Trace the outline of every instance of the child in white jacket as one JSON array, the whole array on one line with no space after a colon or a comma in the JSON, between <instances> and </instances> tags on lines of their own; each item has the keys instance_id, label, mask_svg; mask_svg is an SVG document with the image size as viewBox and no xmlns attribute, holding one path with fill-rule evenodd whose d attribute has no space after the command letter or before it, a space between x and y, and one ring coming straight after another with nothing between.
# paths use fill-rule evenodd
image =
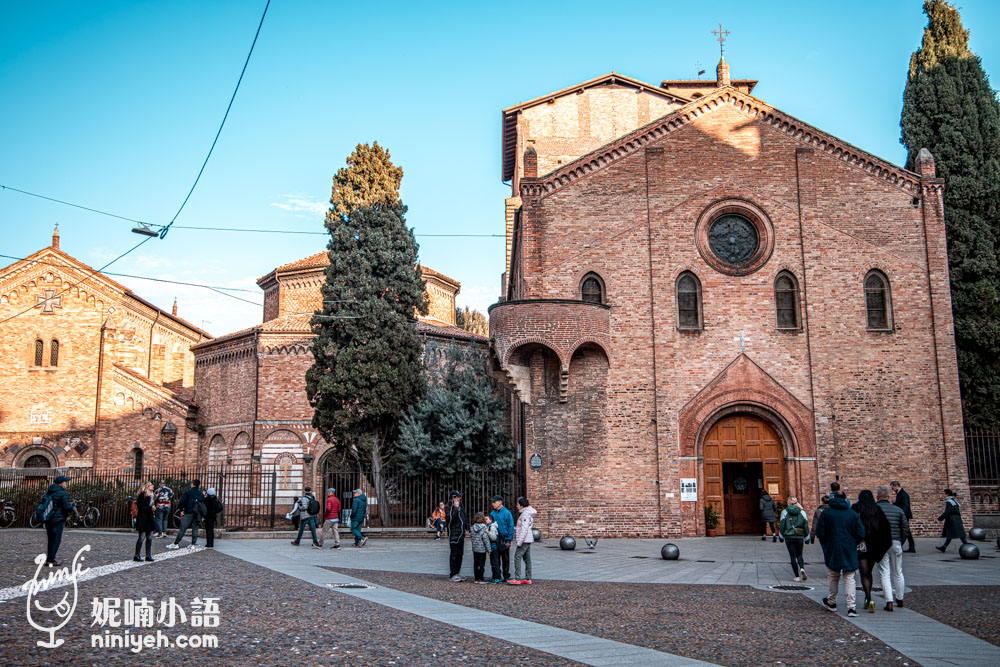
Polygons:
<instances>
[{"instance_id":1,"label":"child in white jacket","mask_svg":"<svg viewBox=\"0 0 1000 667\"><path fill-rule=\"evenodd\" d=\"M531 567L530 548L533 541L533 518L537 513L535 509L531 507L526 497L518 497L517 502L517 507L519 514L515 529L515 536L516 548L514 560L514 577L508 581L510 585L531 584L532 571ZM525 578L521 578L522 564L523 564Z\"/></svg>"}]
</instances>

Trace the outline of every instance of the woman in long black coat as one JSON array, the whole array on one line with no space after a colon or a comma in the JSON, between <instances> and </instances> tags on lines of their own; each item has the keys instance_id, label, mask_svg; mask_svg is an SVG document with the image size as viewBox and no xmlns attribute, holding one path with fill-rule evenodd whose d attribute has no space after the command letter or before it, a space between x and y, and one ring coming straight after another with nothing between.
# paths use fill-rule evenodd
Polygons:
<instances>
[{"instance_id":1,"label":"woman in long black coat","mask_svg":"<svg viewBox=\"0 0 1000 667\"><path fill-rule=\"evenodd\" d=\"M146 556L145 561L150 562L154 560L151 555L152 533L155 529L154 514L153 484L148 481L143 483L135 501L137 510L137 515L135 519L135 530L139 533L135 548L134 561L141 562L140 551L144 539Z\"/></svg>"},{"instance_id":2,"label":"woman in long black coat","mask_svg":"<svg viewBox=\"0 0 1000 667\"><path fill-rule=\"evenodd\" d=\"M960 505L954 497L954 494L951 489L945 489L944 493L946 495L944 512L938 517L938 521L944 521L942 535L945 539L944 545L934 547L943 553L946 550L952 539L959 539L963 544L967 544L966 534L961 516L961 509Z\"/></svg>"},{"instance_id":3,"label":"woman in long black coat","mask_svg":"<svg viewBox=\"0 0 1000 667\"><path fill-rule=\"evenodd\" d=\"M873 573L875 565L879 563L888 551L892 544L891 527L885 515L877 505L874 496L870 490L864 490L859 493L858 502L852 505L852 509L859 515L865 530L864 547L863 552L859 544L858 558L860 578L865 597L864 602L864 609L874 614L874 603L872 599Z\"/></svg>"}]
</instances>

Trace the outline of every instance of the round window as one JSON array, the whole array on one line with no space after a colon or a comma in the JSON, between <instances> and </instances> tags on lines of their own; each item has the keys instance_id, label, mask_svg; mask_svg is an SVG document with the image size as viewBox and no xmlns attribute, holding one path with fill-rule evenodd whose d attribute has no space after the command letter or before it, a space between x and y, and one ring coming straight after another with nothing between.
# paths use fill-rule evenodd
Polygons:
<instances>
[{"instance_id":1,"label":"round window","mask_svg":"<svg viewBox=\"0 0 1000 667\"><path fill-rule=\"evenodd\" d=\"M749 220L742 216L734 214L726 214L712 222L708 232L708 242L712 252L721 260L730 264L738 264L753 258L759 246L759 238L756 226Z\"/></svg>"}]
</instances>

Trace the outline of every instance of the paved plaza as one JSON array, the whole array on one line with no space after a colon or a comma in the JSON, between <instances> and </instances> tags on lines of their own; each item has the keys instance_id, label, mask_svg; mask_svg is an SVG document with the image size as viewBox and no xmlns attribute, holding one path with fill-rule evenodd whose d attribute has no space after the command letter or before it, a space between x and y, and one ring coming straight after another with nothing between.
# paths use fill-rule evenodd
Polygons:
<instances>
[{"instance_id":1,"label":"paved plaza","mask_svg":"<svg viewBox=\"0 0 1000 667\"><path fill-rule=\"evenodd\" d=\"M8 530L0 533L0 664L86 664L135 662L136 653L127 649L93 646L93 636L124 631L125 625L112 629L94 612L94 598L148 598L158 605L172 597L190 607L195 598L219 597L218 627L196 628L189 623L132 632L214 634L218 648L144 648L139 659L171 664L201 659L242 665L267 660L276 664L579 664L600 665L791 664L1000 665L1000 554L993 543L980 543L981 559L961 561L954 546L944 556L932 548L934 539L917 540L918 553L905 555L906 607L887 614L877 593L876 613L848 619L842 593L838 613L826 612L819 603L827 585L819 545L806 546L807 590L788 592L769 587L793 584L784 546L752 537L676 539L682 559L664 562L658 555L664 540L601 540L594 549L560 550L555 539L533 545L534 584L529 587L472 584L472 554L467 544L462 583L447 582L448 542L425 539L372 539L366 547L318 550L277 539L229 536L216 541L216 549L163 550L168 540L155 540L154 563L132 563L132 535L69 530L59 556L65 566L82 546L89 545L75 614L55 636L66 640L59 648L41 648L35 642L49 636L31 628L26 619L26 595L19 585L34 575L33 557L45 547L42 531ZM72 585L47 592L60 595Z\"/></svg>"}]
</instances>

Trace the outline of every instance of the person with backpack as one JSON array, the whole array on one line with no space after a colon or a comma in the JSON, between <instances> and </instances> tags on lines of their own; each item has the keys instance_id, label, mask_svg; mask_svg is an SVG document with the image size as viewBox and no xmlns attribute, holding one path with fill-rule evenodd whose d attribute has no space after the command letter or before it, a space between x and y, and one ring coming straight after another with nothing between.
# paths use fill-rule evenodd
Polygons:
<instances>
[{"instance_id":1,"label":"person with backpack","mask_svg":"<svg viewBox=\"0 0 1000 667\"><path fill-rule=\"evenodd\" d=\"M355 538L354 543L354 547L364 547L367 541L367 537L363 534L361 529L367 514L367 497L359 487L352 492L353 496L351 511L351 525L350 529Z\"/></svg>"},{"instance_id":2,"label":"person with backpack","mask_svg":"<svg viewBox=\"0 0 1000 667\"><path fill-rule=\"evenodd\" d=\"M211 488L206 491L205 505L206 509L205 520L206 542L206 548L214 550L215 526L218 516L223 512L223 504L218 498L214 488Z\"/></svg>"},{"instance_id":3,"label":"person with backpack","mask_svg":"<svg viewBox=\"0 0 1000 667\"><path fill-rule=\"evenodd\" d=\"M462 493L456 490L451 492L451 502L446 509L447 527L450 547L449 568L451 581L456 582L465 581L460 575L464 554L464 540L466 533L470 531L470 526L468 522L466 511L462 503Z\"/></svg>"},{"instance_id":4,"label":"person with backpack","mask_svg":"<svg viewBox=\"0 0 1000 667\"><path fill-rule=\"evenodd\" d=\"M767 532L769 527L772 537L772 542L777 542L778 536L778 532L776 524L776 515L777 507L775 502L771 495L765 490L759 501L759 508L761 519L764 525L764 533L761 538L762 542L766 540Z\"/></svg>"},{"instance_id":5,"label":"person with backpack","mask_svg":"<svg viewBox=\"0 0 1000 667\"><path fill-rule=\"evenodd\" d=\"M188 529L191 528L191 547L197 546L198 529L201 519L207 511L204 501L205 497L200 488L200 480L195 479L190 483L190 487L180 497L179 504L182 515L178 533L173 543L167 545L166 549L178 549L180 543Z\"/></svg>"},{"instance_id":6,"label":"person with backpack","mask_svg":"<svg viewBox=\"0 0 1000 667\"><path fill-rule=\"evenodd\" d=\"M805 581L807 577L804 567L803 550L804 544L809 535L809 522L794 496L788 498L789 505L782 514L779 526L779 533L784 538L784 542L789 555L793 573L794 581Z\"/></svg>"},{"instance_id":7,"label":"person with backpack","mask_svg":"<svg viewBox=\"0 0 1000 667\"><path fill-rule=\"evenodd\" d=\"M166 484L166 480L160 480L160 485L154 492L155 503L154 516L154 530L153 537L162 538L166 538L166 530L169 525L169 519L172 500L173 496L173 492Z\"/></svg>"},{"instance_id":8,"label":"person with backpack","mask_svg":"<svg viewBox=\"0 0 1000 667\"><path fill-rule=\"evenodd\" d=\"M322 530L320 534L320 544L322 547L325 543L325 538L328 530L332 530L334 542L332 549L340 549L339 531L339 527L341 508L341 503L337 497L335 488L328 488Z\"/></svg>"},{"instance_id":9,"label":"person with backpack","mask_svg":"<svg viewBox=\"0 0 1000 667\"><path fill-rule=\"evenodd\" d=\"M60 563L55 560L60 546L65 523L68 517L76 511L69 498L66 487L71 478L61 475L56 477L53 483L48 489L35 511L36 519L44 523L47 537L46 566L51 567L60 567Z\"/></svg>"},{"instance_id":10,"label":"person with backpack","mask_svg":"<svg viewBox=\"0 0 1000 667\"><path fill-rule=\"evenodd\" d=\"M503 495L495 495L492 499L492 505L493 509L490 514L496 523L498 534L496 545L496 553L502 567L502 575L501 579L504 583L510 579L510 544L515 538L515 524L512 514L504 505Z\"/></svg>"},{"instance_id":11,"label":"person with backpack","mask_svg":"<svg viewBox=\"0 0 1000 667\"><path fill-rule=\"evenodd\" d=\"M304 487L304 495L298 499L298 503L299 527L296 539L291 542L292 545L299 546L305 528L308 527L312 537L312 546L317 549L321 548L317 538L316 528L317 524L317 517L320 513L320 506L318 501L312 493L311 487Z\"/></svg>"},{"instance_id":12,"label":"person with backpack","mask_svg":"<svg viewBox=\"0 0 1000 667\"><path fill-rule=\"evenodd\" d=\"M132 505L134 527L138 534L133 561L142 562L141 551L143 541L145 541L146 562L154 562L151 555L152 535L155 527L154 516L154 494L152 482L147 481L142 484Z\"/></svg>"}]
</instances>

